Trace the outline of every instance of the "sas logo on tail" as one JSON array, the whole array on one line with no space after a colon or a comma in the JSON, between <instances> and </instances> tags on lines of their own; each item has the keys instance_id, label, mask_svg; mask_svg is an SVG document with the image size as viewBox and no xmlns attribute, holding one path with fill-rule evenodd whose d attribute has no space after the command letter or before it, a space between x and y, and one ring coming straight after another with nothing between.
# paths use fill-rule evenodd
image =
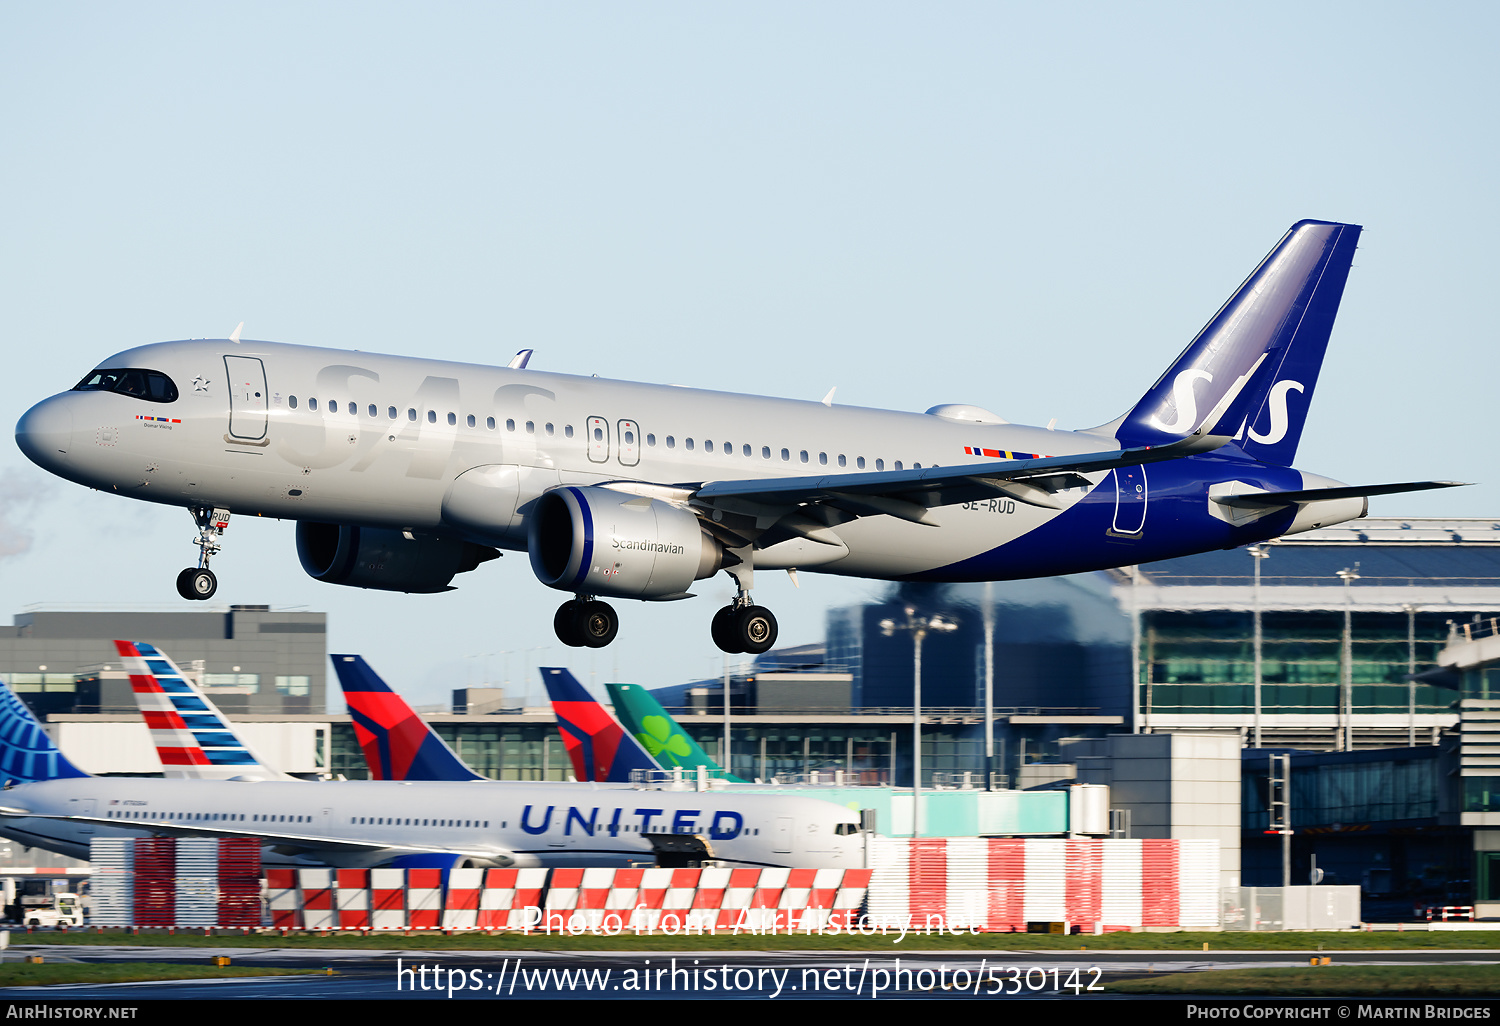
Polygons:
<instances>
[{"instance_id":1,"label":"sas logo on tail","mask_svg":"<svg viewBox=\"0 0 1500 1026\"><path fill-rule=\"evenodd\" d=\"M1262 435L1247 423L1242 427L1237 439L1243 436L1247 428L1250 440L1259 444L1273 445L1283 440L1289 431L1290 423L1287 396L1292 389L1300 393L1305 393L1305 387L1299 382L1290 379L1277 382L1270 391L1266 406L1269 410L1271 420L1269 433Z\"/></svg>"}]
</instances>

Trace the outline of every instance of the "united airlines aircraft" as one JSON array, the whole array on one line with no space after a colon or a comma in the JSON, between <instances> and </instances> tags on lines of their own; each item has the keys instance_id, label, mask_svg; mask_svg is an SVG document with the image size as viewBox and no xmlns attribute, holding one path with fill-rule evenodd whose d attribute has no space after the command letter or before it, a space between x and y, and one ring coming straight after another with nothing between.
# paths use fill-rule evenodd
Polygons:
<instances>
[{"instance_id":1,"label":"united airlines aircraft","mask_svg":"<svg viewBox=\"0 0 1500 1026\"><path fill-rule=\"evenodd\" d=\"M857 811L809 796L680 791L591 784L398 781L323 782L91 777L66 758L19 699L0 683L0 837L85 860L93 837L242 837L262 840L267 864L350 867L618 866L652 862L667 854L717 860L729 866L856 867L863 864L865 838Z\"/></svg>"},{"instance_id":2,"label":"united airlines aircraft","mask_svg":"<svg viewBox=\"0 0 1500 1026\"><path fill-rule=\"evenodd\" d=\"M1017 426L976 405L939 405L920 415L778 399L527 370L528 350L504 369L245 340L175 341L129 349L103 361L71 390L38 403L17 424L18 445L39 466L82 485L189 510L198 526L198 561L177 577L184 598L207 599L218 586L209 564L234 513L294 519L301 564L316 580L404 592L438 592L503 549L527 551L537 579L572 596L556 611L555 631L566 644L602 647L614 640L619 620L604 598L664 601L687 598L694 583L726 571L737 582L737 597L712 617L711 636L724 651L763 652L776 641L776 618L751 598L755 570L803 570L886 580L967 581L1037 577L1128 565L1260 541L1361 517L1369 495L1445 486L1445 481L1350 487L1291 467L1359 236L1359 226L1304 220L1293 227L1126 415L1082 432Z\"/></svg>"}]
</instances>

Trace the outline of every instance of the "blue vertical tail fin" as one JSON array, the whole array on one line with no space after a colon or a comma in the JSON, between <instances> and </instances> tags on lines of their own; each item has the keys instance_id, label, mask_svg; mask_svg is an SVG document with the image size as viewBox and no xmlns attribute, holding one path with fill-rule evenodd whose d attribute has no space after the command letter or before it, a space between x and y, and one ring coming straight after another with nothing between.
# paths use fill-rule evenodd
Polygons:
<instances>
[{"instance_id":1,"label":"blue vertical tail fin","mask_svg":"<svg viewBox=\"0 0 1500 1026\"><path fill-rule=\"evenodd\" d=\"M1123 447L1172 445L1203 452L1236 439L1246 455L1269 463L1291 465L1361 231L1360 226L1308 220L1296 223L1132 410L1110 427Z\"/></svg>"},{"instance_id":2,"label":"blue vertical tail fin","mask_svg":"<svg viewBox=\"0 0 1500 1026\"><path fill-rule=\"evenodd\" d=\"M32 712L7 686L0 684L0 780L6 783L23 783L90 776L67 759L47 734Z\"/></svg>"}]
</instances>

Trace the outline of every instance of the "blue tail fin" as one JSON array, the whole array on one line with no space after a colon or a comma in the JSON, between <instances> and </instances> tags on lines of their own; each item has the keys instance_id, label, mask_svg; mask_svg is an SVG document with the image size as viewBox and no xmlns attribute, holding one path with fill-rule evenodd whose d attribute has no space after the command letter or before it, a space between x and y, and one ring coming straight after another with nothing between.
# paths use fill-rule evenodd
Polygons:
<instances>
[{"instance_id":1,"label":"blue tail fin","mask_svg":"<svg viewBox=\"0 0 1500 1026\"><path fill-rule=\"evenodd\" d=\"M467 781L488 779L472 771L412 708L378 676L359 655L330 655L343 690L357 737L373 780Z\"/></svg>"},{"instance_id":2,"label":"blue tail fin","mask_svg":"<svg viewBox=\"0 0 1500 1026\"><path fill-rule=\"evenodd\" d=\"M661 768L640 745L583 687L566 668L542 667L541 673L554 709L565 747L573 764L576 778L581 781L628 782L633 769L657 770Z\"/></svg>"},{"instance_id":3,"label":"blue tail fin","mask_svg":"<svg viewBox=\"0 0 1500 1026\"><path fill-rule=\"evenodd\" d=\"M1197 450L1213 448L1240 437L1246 454L1269 463L1291 464L1361 230L1360 226L1305 220L1295 224L1171 366L1116 427L1115 435L1124 447L1188 442ZM1289 395L1298 394L1294 412L1288 407Z\"/></svg>"},{"instance_id":4,"label":"blue tail fin","mask_svg":"<svg viewBox=\"0 0 1500 1026\"><path fill-rule=\"evenodd\" d=\"M90 776L68 760L47 735L39 722L21 700L4 685L0 685L0 779L12 783L22 783Z\"/></svg>"}]
</instances>

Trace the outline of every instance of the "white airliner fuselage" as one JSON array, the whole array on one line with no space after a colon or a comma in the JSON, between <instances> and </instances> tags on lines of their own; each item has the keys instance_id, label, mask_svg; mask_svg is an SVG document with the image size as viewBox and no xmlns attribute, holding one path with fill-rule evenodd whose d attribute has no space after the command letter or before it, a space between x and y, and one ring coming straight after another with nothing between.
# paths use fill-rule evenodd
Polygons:
<instances>
[{"instance_id":1,"label":"white airliner fuselage","mask_svg":"<svg viewBox=\"0 0 1500 1026\"><path fill-rule=\"evenodd\" d=\"M510 866L621 865L654 861L652 835L689 835L706 840L713 857L733 866L858 867L864 863L858 814L839 805L802 796L656 790L609 785L403 782L258 782L76 777L15 785L0 793L0 834L25 844L85 859L93 837L194 836L263 838L268 864L367 867L414 857L444 858L455 864Z\"/></svg>"},{"instance_id":2,"label":"white airliner fuselage","mask_svg":"<svg viewBox=\"0 0 1500 1026\"><path fill-rule=\"evenodd\" d=\"M1349 225L1301 221L1126 416L1080 433L1016 426L974 406L944 406L913 414L539 372L517 360L507 369L232 339L171 342L132 348L107 359L74 389L38 403L18 423L17 440L32 461L79 484L192 510L200 528L200 559L177 578L184 597L207 598L217 586L208 564L232 513L296 519L301 563L313 577L332 583L410 592L438 592L501 549L526 550L541 582L577 596L557 611L556 632L568 644L606 645L619 622L602 597L666 600L686 597L692 584L724 569L736 579L740 595L713 618L713 639L727 651L764 652L776 639L775 617L749 600L754 569L796 569L889 580L957 581L1035 577L1132 564L1250 543L1362 516L1367 494L1436 486L1431 482L1352 489L1290 468L1360 229Z\"/></svg>"}]
</instances>

